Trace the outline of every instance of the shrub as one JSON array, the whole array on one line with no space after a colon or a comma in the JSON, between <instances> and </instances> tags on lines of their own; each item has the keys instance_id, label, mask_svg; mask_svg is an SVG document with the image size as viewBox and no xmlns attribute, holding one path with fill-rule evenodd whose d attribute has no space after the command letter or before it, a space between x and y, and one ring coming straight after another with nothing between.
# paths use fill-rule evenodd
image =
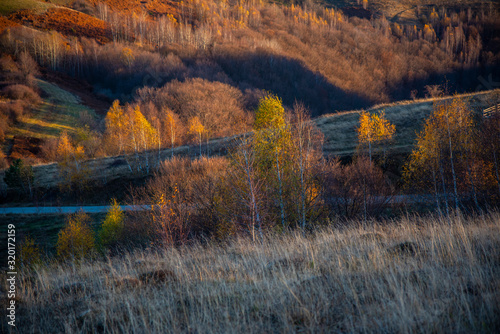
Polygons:
<instances>
[{"instance_id":1,"label":"shrub","mask_svg":"<svg viewBox=\"0 0 500 334\"><path fill-rule=\"evenodd\" d=\"M19 122L21 118L25 115L26 111L25 101L16 100L18 101L13 101L5 103L0 103L0 117L3 123L0 126L5 127L10 124Z\"/></svg>"},{"instance_id":2,"label":"shrub","mask_svg":"<svg viewBox=\"0 0 500 334\"><path fill-rule=\"evenodd\" d=\"M31 165L27 164L21 159L16 159L5 173L4 177L4 181L10 188L17 189L21 189L27 194L31 197L33 193L34 177L33 170Z\"/></svg>"},{"instance_id":3,"label":"shrub","mask_svg":"<svg viewBox=\"0 0 500 334\"><path fill-rule=\"evenodd\" d=\"M58 257L63 260L74 259L80 259L91 256L94 252L95 246L95 242L93 232L90 226L90 218L85 212L79 212L69 216L63 229L59 233L58 239L56 247Z\"/></svg>"},{"instance_id":4,"label":"shrub","mask_svg":"<svg viewBox=\"0 0 500 334\"><path fill-rule=\"evenodd\" d=\"M43 159L43 160L47 162L51 162L56 160L58 143L58 139L56 138L51 138L44 140L42 144L40 146L40 150L39 157Z\"/></svg>"},{"instance_id":5,"label":"shrub","mask_svg":"<svg viewBox=\"0 0 500 334\"><path fill-rule=\"evenodd\" d=\"M35 243L34 239L29 236L27 236L21 244L19 254L19 260L18 264L19 264L21 268L31 268L41 263L41 256L39 247Z\"/></svg>"},{"instance_id":6,"label":"shrub","mask_svg":"<svg viewBox=\"0 0 500 334\"><path fill-rule=\"evenodd\" d=\"M32 104L37 104L41 102L40 96L31 88L27 86L19 84L14 84L16 85L12 85L5 87L1 92L7 97L14 100L21 100L26 101Z\"/></svg>"},{"instance_id":7,"label":"shrub","mask_svg":"<svg viewBox=\"0 0 500 334\"><path fill-rule=\"evenodd\" d=\"M98 235L99 245L106 247L112 246L119 242L122 237L124 218L124 213L115 199L112 199L112 205L108 211L104 221Z\"/></svg>"}]
</instances>

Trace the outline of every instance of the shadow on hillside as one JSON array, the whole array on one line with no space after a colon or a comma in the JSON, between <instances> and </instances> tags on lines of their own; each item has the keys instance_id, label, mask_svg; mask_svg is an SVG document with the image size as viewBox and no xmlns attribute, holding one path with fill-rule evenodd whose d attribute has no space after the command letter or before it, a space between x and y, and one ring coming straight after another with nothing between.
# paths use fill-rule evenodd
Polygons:
<instances>
[{"instance_id":1,"label":"shadow on hillside","mask_svg":"<svg viewBox=\"0 0 500 334\"><path fill-rule=\"evenodd\" d=\"M312 72L297 60L262 52L235 56L222 55L216 58L217 62L234 83L243 91L248 88L256 88L269 91L281 97L286 106L292 107L295 101L302 101L310 110L313 117L332 112L362 108L372 105L373 103L360 95L345 91L333 85L319 72Z\"/></svg>"},{"instance_id":2,"label":"shadow on hillside","mask_svg":"<svg viewBox=\"0 0 500 334\"><path fill-rule=\"evenodd\" d=\"M437 73L432 73L431 75L415 79L410 81L405 77L392 89L388 91L391 98L391 102L410 99L412 90L417 92L416 98L425 98L427 93L426 86L431 85L440 85L446 95L458 94L476 92L500 88L500 66L496 65L489 66L476 66L461 70Z\"/></svg>"}]
</instances>

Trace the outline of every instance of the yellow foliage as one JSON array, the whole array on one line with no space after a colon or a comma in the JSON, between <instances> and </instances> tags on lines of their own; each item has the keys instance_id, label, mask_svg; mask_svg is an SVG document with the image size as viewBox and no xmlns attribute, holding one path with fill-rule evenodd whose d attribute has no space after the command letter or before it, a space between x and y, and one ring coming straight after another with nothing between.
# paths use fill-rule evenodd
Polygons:
<instances>
[{"instance_id":1,"label":"yellow foliage","mask_svg":"<svg viewBox=\"0 0 500 334\"><path fill-rule=\"evenodd\" d=\"M41 256L40 251L35 242L31 237L27 236L25 240L21 243L20 247L19 256L19 260L18 264L22 267L26 268L27 267L32 267L40 263L41 263Z\"/></svg>"},{"instance_id":2,"label":"yellow foliage","mask_svg":"<svg viewBox=\"0 0 500 334\"><path fill-rule=\"evenodd\" d=\"M122 236L123 229L124 225L124 214L121 208L115 199L112 199L112 205L108 211L104 221L99 232L98 238L101 245L106 246L110 245L119 241Z\"/></svg>"},{"instance_id":3,"label":"yellow foliage","mask_svg":"<svg viewBox=\"0 0 500 334\"><path fill-rule=\"evenodd\" d=\"M123 63L129 67L130 68L135 60L135 57L131 49L126 47L122 49L121 56Z\"/></svg>"},{"instance_id":4,"label":"yellow foliage","mask_svg":"<svg viewBox=\"0 0 500 334\"><path fill-rule=\"evenodd\" d=\"M89 171L82 164L82 162L85 158L84 148L80 145L75 148L71 143L69 137L66 132L63 132L59 140L57 150L57 154L59 161L59 170L62 178L61 187L64 190L71 190L72 186L76 185L81 188L85 186L86 182L86 178Z\"/></svg>"},{"instance_id":5,"label":"yellow foliage","mask_svg":"<svg viewBox=\"0 0 500 334\"><path fill-rule=\"evenodd\" d=\"M197 116L195 116L189 120L189 124L188 125L189 129L188 133L191 134L195 134L200 136L200 138L202 134L206 132L205 128Z\"/></svg>"},{"instance_id":6,"label":"yellow foliage","mask_svg":"<svg viewBox=\"0 0 500 334\"><path fill-rule=\"evenodd\" d=\"M89 256L93 253L95 244L93 232L90 226L90 218L85 212L80 212L69 216L65 226L59 233L58 239L56 247L59 259L84 258Z\"/></svg>"}]
</instances>

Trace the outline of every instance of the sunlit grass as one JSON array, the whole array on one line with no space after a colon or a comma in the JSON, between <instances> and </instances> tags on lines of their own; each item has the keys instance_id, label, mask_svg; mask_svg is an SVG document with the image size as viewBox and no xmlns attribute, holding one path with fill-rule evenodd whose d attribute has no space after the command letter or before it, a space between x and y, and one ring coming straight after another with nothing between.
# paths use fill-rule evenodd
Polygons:
<instances>
[{"instance_id":1,"label":"sunlit grass","mask_svg":"<svg viewBox=\"0 0 500 334\"><path fill-rule=\"evenodd\" d=\"M94 111L87 107L81 104L79 98L69 92L62 89L55 85L45 81L38 80L38 86L47 96L39 106L33 111L29 117L23 118L21 122L11 129L9 133L10 136L22 136L42 138L58 138L64 130L69 134L74 134L82 125L80 119L80 114L85 111L95 116Z\"/></svg>"}]
</instances>

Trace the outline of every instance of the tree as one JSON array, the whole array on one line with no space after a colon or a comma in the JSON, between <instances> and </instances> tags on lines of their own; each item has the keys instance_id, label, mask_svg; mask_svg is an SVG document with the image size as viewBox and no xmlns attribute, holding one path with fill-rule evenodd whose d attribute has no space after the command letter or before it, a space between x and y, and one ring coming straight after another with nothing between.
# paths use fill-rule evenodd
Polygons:
<instances>
[{"instance_id":1,"label":"tree","mask_svg":"<svg viewBox=\"0 0 500 334\"><path fill-rule=\"evenodd\" d=\"M236 152L231 157L231 167L229 173L231 193L230 197L234 202L233 209L234 221L244 225L252 237L252 241L256 241L256 230L262 240L263 236L263 216L262 218L263 181L259 176L255 152L252 146L251 139L243 138Z\"/></svg>"},{"instance_id":2,"label":"tree","mask_svg":"<svg viewBox=\"0 0 500 334\"><path fill-rule=\"evenodd\" d=\"M180 125L180 121L177 115L171 110L167 108L167 109L164 110L165 118L164 123L168 137L171 147L171 154L172 158L174 155L174 151L173 149L175 144L178 139L179 135L178 133Z\"/></svg>"},{"instance_id":3,"label":"tree","mask_svg":"<svg viewBox=\"0 0 500 334\"><path fill-rule=\"evenodd\" d=\"M122 61L129 69L130 70L135 60L135 57L132 50L129 48L126 47L122 49L121 56Z\"/></svg>"},{"instance_id":4,"label":"tree","mask_svg":"<svg viewBox=\"0 0 500 334\"><path fill-rule=\"evenodd\" d=\"M255 117L254 128L257 131L270 128L281 128L285 126L285 111L282 105L282 100L278 97L271 94L267 94L264 98L260 100Z\"/></svg>"},{"instance_id":5,"label":"tree","mask_svg":"<svg viewBox=\"0 0 500 334\"><path fill-rule=\"evenodd\" d=\"M128 134L129 134L128 143L132 150L135 154L137 171L141 171L144 167L147 174L150 170L149 155L149 151L155 147L159 139L156 130L147 120L141 112L138 104L133 110L130 106L127 113L129 129ZM143 152L144 162L144 166L139 155L140 152Z\"/></svg>"},{"instance_id":6,"label":"tree","mask_svg":"<svg viewBox=\"0 0 500 334\"><path fill-rule=\"evenodd\" d=\"M5 172L4 181L8 187L13 188L22 189L27 195L28 193L31 199L32 195L33 195L34 175L32 166L24 164L23 160L19 159L15 159L9 168Z\"/></svg>"},{"instance_id":7,"label":"tree","mask_svg":"<svg viewBox=\"0 0 500 334\"><path fill-rule=\"evenodd\" d=\"M202 144L202 136L206 131L205 127L204 127L197 116L195 116L189 120L188 126L189 130L188 133L190 134L197 135L199 143L199 147L200 157L202 154L201 146Z\"/></svg>"},{"instance_id":8,"label":"tree","mask_svg":"<svg viewBox=\"0 0 500 334\"><path fill-rule=\"evenodd\" d=\"M304 105L295 103L292 121L292 138L293 158L294 166L293 170L298 179L300 195L296 201L297 205L297 212L299 212L299 224L303 230L306 228L307 216L317 211L317 204L320 186L316 183L318 167L321 163L322 155L321 147L323 142L323 135L319 129L312 123L308 112Z\"/></svg>"},{"instance_id":9,"label":"tree","mask_svg":"<svg viewBox=\"0 0 500 334\"><path fill-rule=\"evenodd\" d=\"M269 181L268 186L276 184L278 189L277 190L280 215L280 220L283 228L286 228L286 213L284 199L284 178L285 170L290 166L285 166L287 159L287 149L291 143L290 139L291 135L290 128L285 119L285 111L282 105L282 101L279 97L269 94L260 100L256 113L254 125L253 142L253 148L255 151L258 167L262 178Z\"/></svg>"},{"instance_id":10,"label":"tree","mask_svg":"<svg viewBox=\"0 0 500 334\"><path fill-rule=\"evenodd\" d=\"M118 203L115 199L112 199L111 205L102 224L101 228L98 235L99 244L106 247L116 244L120 240L122 236L124 225L124 215L123 211Z\"/></svg>"},{"instance_id":11,"label":"tree","mask_svg":"<svg viewBox=\"0 0 500 334\"><path fill-rule=\"evenodd\" d=\"M105 119L107 139L114 152L116 146L118 147L117 151L118 155L123 153L125 149L125 142L129 134L129 121L124 112L120 104L119 100L115 100L109 110L107 114Z\"/></svg>"},{"instance_id":12,"label":"tree","mask_svg":"<svg viewBox=\"0 0 500 334\"><path fill-rule=\"evenodd\" d=\"M59 140L57 148L57 156L59 161L58 165L62 180L61 187L63 189L71 190L75 185L80 191L86 186L87 178L89 171L82 163L85 158L85 153L83 148L81 145L73 146L66 132L63 132Z\"/></svg>"},{"instance_id":13,"label":"tree","mask_svg":"<svg viewBox=\"0 0 500 334\"><path fill-rule=\"evenodd\" d=\"M404 175L408 184L415 184L417 188L433 190L436 196L436 201L439 208L438 194L442 192L447 197L451 189L455 206L458 210L461 194L471 194L477 207L478 203L477 194L479 189L488 182L484 179L489 177L489 169L479 158L478 154L479 150L474 121L474 112L468 105L466 100L456 98L451 101L447 101L436 103L432 114L426 121L424 128L417 136L417 142L408 162L405 166ZM445 198L446 209L448 209L448 202Z\"/></svg>"},{"instance_id":14,"label":"tree","mask_svg":"<svg viewBox=\"0 0 500 334\"><path fill-rule=\"evenodd\" d=\"M360 116L360 125L357 129L358 135L358 139L361 146L368 144L370 164L372 160L372 147L373 143L382 142L390 140L393 138L395 131L395 125L391 124L385 117L384 111L382 111L377 114L370 114L364 110ZM385 150L384 153L385 156Z\"/></svg>"},{"instance_id":15,"label":"tree","mask_svg":"<svg viewBox=\"0 0 500 334\"><path fill-rule=\"evenodd\" d=\"M63 260L74 259L81 259L92 255L95 247L95 242L93 232L90 226L90 217L82 211L78 212L78 213L71 215L67 218L65 226L59 233L56 248L58 257Z\"/></svg>"}]
</instances>

